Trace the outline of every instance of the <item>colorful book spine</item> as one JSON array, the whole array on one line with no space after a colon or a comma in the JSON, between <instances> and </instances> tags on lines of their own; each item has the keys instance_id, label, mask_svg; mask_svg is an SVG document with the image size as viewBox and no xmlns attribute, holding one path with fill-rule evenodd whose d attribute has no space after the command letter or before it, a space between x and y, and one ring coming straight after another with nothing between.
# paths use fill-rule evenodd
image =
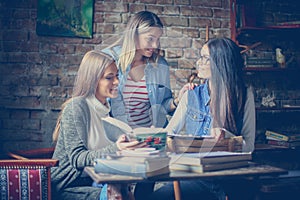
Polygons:
<instances>
[{"instance_id":1,"label":"colorful book spine","mask_svg":"<svg viewBox=\"0 0 300 200\"><path fill-rule=\"evenodd\" d=\"M285 141L272 140L268 140L268 144L276 146L279 146L291 148L295 148L300 147L300 141L289 142Z\"/></svg>"},{"instance_id":2,"label":"colorful book spine","mask_svg":"<svg viewBox=\"0 0 300 200\"><path fill-rule=\"evenodd\" d=\"M275 139L283 141L288 141L289 139L289 137L287 136L273 131L267 130L265 133L265 135L269 137L273 137Z\"/></svg>"},{"instance_id":3,"label":"colorful book spine","mask_svg":"<svg viewBox=\"0 0 300 200\"><path fill-rule=\"evenodd\" d=\"M280 133L268 130L265 133L266 137L269 138L273 138L274 140L287 141L300 141L300 134L288 134Z\"/></svg>"}]
</instances>

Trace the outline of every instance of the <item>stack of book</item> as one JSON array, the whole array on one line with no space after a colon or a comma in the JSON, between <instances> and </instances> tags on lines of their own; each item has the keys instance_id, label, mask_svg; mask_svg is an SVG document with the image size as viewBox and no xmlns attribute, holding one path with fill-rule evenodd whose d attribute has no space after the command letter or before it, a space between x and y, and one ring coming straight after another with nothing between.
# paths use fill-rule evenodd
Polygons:
<instances>
[{"instance_id":1,"label":"stack of book","mask_svg":"<svg viewBox=\"0 0 300 200\"><path fill-rule=\"evenodd\" d=\"M252 153L237 152L217 151L215 152L192 153L174 154L170 155L171 159L170 164L170 171L180 171L200 173L211 171L228 169L248 166L250 161L252 160Z\"/></svg>"},{"instance_id":2,"label":"stack of book","mask_svg":"<svg viewBox=\"0 0 300 200\"><path fill-rule=\"evenodd\" d=\"M270 58L262 58L252 57L248 57L245 61L245 66L248 67L255 67L253 68L262 67L274 67L276 62L274 59Z\"/></svg>"},{"instance_id":3,"label":"stack of book","mask_svg":"<svg viewBox=\"0 0 300 200\"><path fill-rule=\"evenodd\" d=\"M265 134L267 141L268 144L271 145L280 147L295 148L299 148L300 146L300 134L294 133L281 132L277 132L269 130L266 130Z\"/></svg>"},{"instance_id":4,"label":"stack of book","mask_svg":"<svg viewBox=\"0 0 300 200\"><path fill-rule=\"evenodd\" d=\"M204 137L200 137L185 135L174 135L170 136L171 141L168 146L170 151L178 153L193 153L200 152L221 151L228 151L237 152L242 151L242 146L243 140L242 136L237 136L231 135L222 139L218 140L213 139L215 138Z\"/></svg>"},{"instance_id":5,"label":"stack of book","mask_svg":"<svg viewBox=\"0 0 300 200\"><path fill-rule=\"evenodd\" d=\"M150 177L169 173L169 165L170 157L164 154L157 150L153 150L151 149L141 149L137 151L133 150L129 150L123 151L118 154L108 155L106 157L97 159L95 161L94 167L95 173L113 174L131 176L146 178Z\"/></svg>"}]
</instances>

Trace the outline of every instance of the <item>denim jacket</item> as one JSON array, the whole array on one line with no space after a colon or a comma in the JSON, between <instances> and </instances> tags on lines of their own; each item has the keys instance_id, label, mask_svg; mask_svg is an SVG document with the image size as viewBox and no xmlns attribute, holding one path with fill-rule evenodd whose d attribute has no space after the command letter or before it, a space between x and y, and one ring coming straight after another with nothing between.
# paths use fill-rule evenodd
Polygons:
<instances>
[{"instance_id":1,"label":"denim jacket","mask_svg":"<svg viewBox=\"0 0 300 200\"><path fill-rule=\"evenodd\" d=\"M152 114L151 118L155 127L165 127L167 124L167 114L172 114L170 107L172 100L172 92L170 86L170 76L169 67L167 62L164 58L160 57L155 66L151 63L147 63L145 69L144 74L145 72L146 87L148 92L148 96L150 101ZM119 88L118 97L110 99L111 107L111 115L114 117L127 123L127 117L125 108L123 98L122 92L127 79L128 74L130 70L131 66L127 68L124 74L120 69L119 74ZM120 45L115 47L103 49L102 51L110 55L118 62L121 49Z\"/></svg>"},{"instance_id":2,"label":"denim jacket","mask_svg":"<svg viewBox=\"0 0 300 200\"><path fill-rule=\"evenodd\" d=\"M187 111L185 119L185 124L187 133L193 135L197 136L201 136L210 135L210 130L211 126L212 118L210 114L210 108L209 104L210 98L209 94L207 80L205 83L200 85L196 87L192 90L188 90L188 96Z\"/></svg>"},{"instance_id":3,"label":"denim jacket","mask_svg":"<svg viewBox=\"0 0 300 200\"><path fill-rule=\"evenodd\" d=\"M203 84L194 88L194 90L188 90L182 97L175 112L168 125L166 129L170 135L174 135L179 134L183 127L185 126L185 134L193 135L198 136L209 135L210 133L209 129L212 127L212 118L210 112L210 108L209 104L210 98L207 82ZM256 123L255 104L254 99L253 88L249 87L247 90L247 99L246 99L243 117L239 122L238 127L238 134L243 136L243 152L252 152L254 149L255 135L256 127Z\"/></svg>"}]
</instances>

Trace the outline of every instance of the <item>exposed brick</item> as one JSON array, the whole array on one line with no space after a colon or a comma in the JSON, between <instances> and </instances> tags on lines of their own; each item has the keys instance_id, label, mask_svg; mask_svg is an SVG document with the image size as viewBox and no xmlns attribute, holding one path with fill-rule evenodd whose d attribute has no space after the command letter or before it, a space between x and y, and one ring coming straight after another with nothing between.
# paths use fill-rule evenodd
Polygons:
<instances>
[{"instance_id":1,"label":"exposed brick","mask_svg":"<svg viewBox=\"0 0 300 200\"><path fill-rule=\"evenodd\" d=\"M40 47L41 52L48 53L57 53L58 51L58 45L54 43L41 43Z\"/></svg>"},{"instance_id":2,"label":"exposed brick","mask_svg":"<svg viewBox=\"0 0 300 200\"><path fill-rule=\"evenodd\" d=\"M9 42L4 41L2 44L3 46L3 50L6 52L16 52L21 50L21 46L19 42L13 41L7 41Z\"/></svg>"},{"instance_id":3,"label":"exposed brick","mask_svg":"<svg viewBox=\"0 0 300 200\"><path fill-rule=\"evenodd\" d=\"M191 68L192 70L195 66L195 61L197 60L185 59L181 59L183 60L179 60L178 63L178 68L181 69L183 70L181 71L185 71L187 68L189 72ZM187 77L186 75L183 76ZM180 70L179 72L181 72Z\"/></svg>"},{"instance_id":4,"label":"exposed brick","mask_svg":"<svg viewBox=\"0 0 300 200\"><path fill-rule=\"evenodd\" d=\"M135 13L146 9L146 6L144 4L140 4L136 3L134 4L130 4L129 6L129 10L131 13ZM127 19L126 21L122 20L124 21L122 22L127 22Z\"/></svg>"},{"instance_id":5,"label":"exposed brick","mask_svg":"<svg viewBox=\"0 0 300 200\"><path fill-rule=\"evenodd\" d=\"M106 34L110 34L114 33L114 25L112 24L103 24L101 23L100 25L100 23L96 25L96 31L100 33Z\"/></svg>"},{"instance_id":6,"label":"exposed brick","mask_svg":"<svg viewBox=\"0 0 300 200\"><path fill-rule=\"evenodd\" d=\"M75 77L76 76L65 76L61 78L60 81L60 85L63 86L68 87L72 87L74 85Z\"/></svg>"},{"instance_id":7,"label":"exposed brick","mask_svg":"<svg viewBox=\"0 0 300 200\"><path fill-rule=\"evenodd\" d=\"M188 49L184 49L184 56L185 58L189 58L194 59L199 58L199 53L198 55L197 50L190 48L186 48Z\"/></svg>"},{"instance_id":8,"label":"exposed brick","mask_svg":"<svg viewBox=\"0 0 300 200\"><path fill-rule=\"evenodd\" d=\"M160 5L171 5L173 2L173 0L157 0L156 3ZM176 4L175 3L175 5L176 5Z\"/></svg>"},{"instance_id":9,"label":"exposed brick","mask_svg":"<svg viewBox=\"0 0 300 200\"><path fill-rule=\"evenodd\" d=\"M202 8L187 6L185 6L181 8L182 15L190 17L211 17L213 16L213 12L212 9L208 8Z\"/></svg>"},{"instance_id":10,"label":"exposed brick","mask_svg":"<svg viewBox=\"0 0 300 200\"><path fill-rule=\"evenodd\" d=\"M30 113L30 118L33 119L41 119L45 117L46 112L41 110L31 110Z\"/></svg>"},{"instance_id":11,"label":"exposed brick","mask_svg":"<svg viewBox=\"0 0 300 200\"><path fill-rule=\"evenodd\" d=\"M29 120L23 120L23 123L22 128L26 130L40 130L40 119L29 119L31 120L27 119Z\"/></svg>"},{"instance_id":12,"label":"exposed brick","mask_svg":"<svg viewBox=\"0 0 300 200\"><path fill-rule=\"evenodd\" d=\"M8 62L13 63L26 63L28 61L28 57L26 53L21 53L17 52L19 53L9 54L8 55Z\"/></svg>"},{"instance_id":13,"label":"exposed brick","mask_svg":"<svg viewBox=\"0 0 300 200\"><path fill-rule=\"evenodd\" d=\"M50 99L49 99L47 103L49 107L53 108L51 109L54 110L60 110L62 105L67 99L68 98L52 98Z\"/></svg>"},{"instance_id":14,"label":"exposed brick","mask_svg":"<svg viewBox=\"0 0 300 200\"><path fill-rule=\"evenodd\" d=\"M190 2L190 0L174 0L174 4L177 5L188 5Z\"/></svg>"},{"instance_id":15,"label":"exposed brick","mask_svg":"<svg viewBox=\"0 0 300 200\"><path fill-rule=\"evenodd\" d=\"M66 54L74 54L75 52L75 46L73 45L66 45L68 46L64 45L60 45L59 47L58 45L58 53L61 54L65 55Z\"/></svg>"},{"instance_id":16,"label":"exposed brick","mask_svg":"<svg viewBox=\"0 0 300 200\"><path fill-rule=\"evenodd\" d=\"M28 110L12 110L10 115L11 119L27 119L29 118L29 114L30 114Z\"/></svg>"},{"instance_id":17,"label":"exposed brick","mask_svg":"<svg viewBox=\"0 0 300 200\"><path fill-rule=\"evenodd\" d=\"M148 4L155 4L157 0L143 0L143 3Z\"/></svg>"},{"instance_id":18,"label":"exposed brick","mask_svg":"<svg viewBox=\"0 0 300 200\"><path fill-rule=\"evenodd\" d=\"M180 47L180 49L173 48L169 50L166 52L166 57L169 58L179 58L183 56L183 51Z\"/></svg>"},{"instance_id":19,"label":"exposed brick","mask_svg":"<svg viewBox=\"0 0 300 200\"><path fill-rule=\"evenodd\" d=\"M1 13L3 18L0 23L1 28L0 33L1 40L0 51L0 85L0 119L1 143L4 149L15 149L51 146L51 138L57 115L62 103L71 96L73 88L73 82L83 55L88 51L94 49L100 49L116 41L124 30L130 16L142 10L152 11L160 17L165 26L165 32L161 40L161 46L166 52L166 58L170 65L171 81L172 92L176 95L191 73L195 71L194 64L205 41L206 33L205 26L209 25L209 38L220 36L230 37L229 21L229 0L223 0L128 0L116 1L112 0L94 1L94 9L93 38L82 38L43 36L37 35L35 30L37 15L37 1L31 0L27 1L6 1L2 5ZM255 102L259 107L262 97L273 92L276 96L276 104L281 105L285 103L295 103L300 97L299 87L297 73L271 75L255 73L246 77L247 82L253 84L256 90ZM279 6L273 1L261 5L268 10L264 15L258 16L258 23L263 24L270 24L286 20L299 21L299 15L296 8L291 10L288 2L279 1ZM274 46L263 44L256 48L256 55L269 56L274 54ZM298 48L297 42L291 41L287 46ZM278 47L286 44L281 41L275 41ZM294 57L299 57L297 52ZM30 113L28 120L26 115ZM291 57L287 53L287 58ZM19 116L20 120L16 120Z\"/></svg>"},{"instance_id":20,"label":"exposed brick","mask_svg":"<svg viewBox=\"0 0 300 200\"><path fill-rule=\"evenodd\" d=\"M21 42L20 45L20 49L24 52L39 52L39 43L35 42Z\"/></svg>"},{"instance_id":21,"label":"exposed brick","mask_svg":"<svg viewBox=\"0 0 300 200\"><path fill-rule=\"evenodd\" d=\"M192 27L205 28L208 24L208 26L212 27L211 22L211 20L206 18L190 18L189 23L191 28Z\"/></svg>"},{"instance_id":22,"label":"exposed brick","mask_svg":"<svg viewBox=\"0 0 300 200\"><path fill-rule=\"evenodd\" d=\"M94 23L103 23L104 21L104 14L102 13L94 13L94 18L93 16L94 20Z\"/></svg>"},{"instance_id":23,"label":"exposed brick","mask_svg":"<svg viewBox=\"0 0 300 200\"><path fill-rule=\"evenodd\" d=\"M123 4L122 2L104 2L96 1L94 8L94 12L104 12L108 13L113 12L119 13L122 12L128 12L127 4Z\"/></svg>"},{"instance_id":24,"label":"exposed brick","mask_svg":"<svg viewBox=\"0 0 300 200\"><path fill-rule=\"evenodd\" d=\"M104 20L105 18L104 22L107 23L120 23L121 21L121 14L119 13L106 13L104 16Z\"/></svg>"},{"instance_id":25,"label":"exposed brick","mask_svg":"<svg viewBox=\"0 0 300 200\"><path fill-rule=\"evenodd\" d=\"M228 17L230 13L229 14L229 10L219 9L213 9L213 16L216 18L223 18L224 19Z\"/></svg>"},{"instance_id":26,"label":"exposed brick","mask_svg":"<svg viewBox=\"0 0 300 200\"><path fill-rule=\"evenodd\" d=\"M5 35L4 33L3 36L2 35L4 41L27 41L27 32L22 30L8 30L4 31Z\"/></svg>"},{"instance_id":27,"label":"exposed brick","mask_svg":"<svg viewBox=\"0 0 300 200\"><path fill-rule=\"evenodd\" d=\"M183 34L187 36L187 37L194 38L198 38L200 34L199 35L199 30L196 28L188 28L183 30Z\"/></svg>"},{"instance_id":28,"label":"exposed brick","mask_svg":"<svg viewBox=\"0 0 300 200\"><path fill-rule=\"evenodd\" d=\"M178 16L180 14L180 10L179 6L164 6L164 9L163 14L170 15L174 15Z\"/></svg>"},{"instance_id":29,"label":"exposed brick","mask_svg":"<svg viewBox=\"0 0 300 200\"><path fill-rule=\"evenodd\" d=\"M170 39L162 41L161 40L162 46L165 46L169 48L186 48L191 46L191 38L170 38Z\"/></svg>"},{"instance_id":30,"label":"exposed brick","mask_svg":"<svg viewBox=\"0 0 300 200\"><path fill-rule=\"evenodd\" d=\"M3 122L3 128L6 129L10 129L14 130L21 129L22 127L22 120L12 119L5 119L1 121Z\"/></svg>"},{"instance_id":31,"label":"exposed brick","mask_svg":"<svg viewBox=\"0 0 300 200\"><path fill-rule=\"evenodd\" d=\"M162 17L162 19L165 23L165 26L181 26L185 27L188 26L188 18L180 17L176 16L178 17Z\"/></svg>"},{"instance_id":32,"label":"exposed brick","mask_svg":"<svg viewBox=\"0 0 300 200\"><path fill-rule=\"evenodd\" d=\"M202 1L196 0L191 0L191 5L194 6L212 7L222 7L222 3L221 0L200 0Z\"/></svg>"},{"instance_id":33,"label":"exposed brick","mask_svg":"<svg viewBox=\"0 0 300 200\"><path fill-rule=\"evenodd\" d=\"M75 53L78 54L79 53L80 54L85 53L89 51L94 49L93 46L89 45L75 45Z\"/></svg>"},{"instance_id":34,"label":"exposed brick","mask_svg":"<svg viewBox=\"0 0 300 200\"><path fill-rule=\"evenodd\" d=\"M151 5L146 5L146 10L156 13L160 18L160 16L163 12L164 8L164 6L160 5L155 4L157 5L153 5L149 4Z\"/></svg>"}]
</instances>

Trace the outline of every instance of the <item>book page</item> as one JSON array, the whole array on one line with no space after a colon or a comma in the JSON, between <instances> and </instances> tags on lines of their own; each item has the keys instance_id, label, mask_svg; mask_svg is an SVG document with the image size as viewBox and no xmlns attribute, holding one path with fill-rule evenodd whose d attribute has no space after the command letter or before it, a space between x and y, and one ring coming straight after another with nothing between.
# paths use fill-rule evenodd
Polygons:
<instances>
[{"instance_id":1,"label":"book page","mask_svg":"<svg viewBox=\"0 0 300 200\"><path fill-rule=\"evenodd\" d=\"M104 117L101 119L105 122L110 123L110 124L119 128L125 133L132 133L133 131L131 127L129 125L122 121L112 117Z\"/></svg>"},{"instance_id":2,"label":"book page","mask_svg":"<svg viewBox=\"0 0 300 200\"><path fill-rule=\"evenodd\" d=\"M150 127L151 128L143 127L140 127L133 129L133 134L139 135L142 134L153 134L165 132L167 133L167 132L164 128L160 128Z\"/></svg>"},{"instance_id":3,"label":"book page","mask_svg":"<svg viewBox=\"0 0 300 200\"><path fill-rule=\"evenodd\" d=\"M124 122L115 118L111 117L103 117L102 119L103 121L108 123L122 130L124 133L136 135L134 134L154 134L163 132L167 132L164 128L146 127L140 127L133 129L127 124Z\"/></svg>"}]
</instances>

